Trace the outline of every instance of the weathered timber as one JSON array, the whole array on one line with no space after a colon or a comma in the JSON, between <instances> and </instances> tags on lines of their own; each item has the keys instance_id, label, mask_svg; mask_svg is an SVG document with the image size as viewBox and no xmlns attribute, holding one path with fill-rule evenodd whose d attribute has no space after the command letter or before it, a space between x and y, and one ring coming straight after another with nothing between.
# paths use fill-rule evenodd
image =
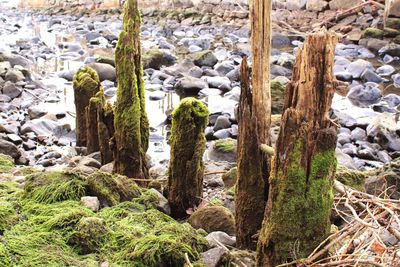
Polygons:
<instances>
[{"instance_id":1,"label":"weathered timber","mask_svg":"<svg viewBox=\"0 0 400 267\"><path fill-rule=\"evenodd\" d=\"M77 146L87 146L87 108L89 104L90 99L99 91L101 86L100 82L99 77L96 71L91 68L86 66L87 67L80 68L74 76L73 81L74 95L74 99L76 110L76 132Z\"/></svg>"},{"instance_id":2,"label":"weathered timber","mask_svg":"<svg viewBox=\"0 0 400 267\"><path fill-rule=\"evenodd\" d=\"M118 86L117 91L117 98L114 115L115 137L114 168L114 172L133 178L148 178L148 172L145 157L148 148L149 126L147 116L145 109L145 95L143 75L143 70L141 60L140 29L140 14L136 0L128 0L125 4L123 23L123 29L120 35L116 51L116 66Z\"/></svg>"},{"instance_id":3,"label":"weathered timber","mask_svg":"<svg viewBox=\"0 0 400 267\"><path fill-rule=\"evenodd\" d=\"M202 158L205 150L206 140L204 131L208 121L208 117L209 113L207 108L201 101L194 98L184 98L176 109L172 112L172 125L170 141L171 148L168 181L168 199L171 209L172 217L181 219L188 217L187 209L197 207L201 201L203 190L204 164Z\"/></svg>"},{"instance_id":4,"label":"weathered timber","mask_svg":"<svg viewBox=\"0 0 400 267\"><path fill-rule=\"evenodd\" d=\"M265 207L268 196L269 158L268 153L262 153L261 146L270 144L271 105L270 74L271 28L271 17L272 1L268 0L256 0L250 5L252 53L252 70L251 87L250 85L246 58L242 61L241 70L241 97L239 105L239 114L238 119L239 125L238 148L238 179L236 192L235 211L237 244L239 248L248 249L255 249L257 242L256 234L261 229Z\"/></svg>"},{"instance_id":5,"label":"weathered timber","mask_svg":"<svg viewBox=\"0 0 400 267\"><path fill-rule=\"evenodd\" d=\"M333 199L332 181L336 168L336 160L335 151L337 136L337 127L329 120L329 111L337 83L333 74L334 55L337 38L333 33L321 32L310 36L297 55L292 80L287 86L286 90L284 112L282 119L270 176L270 188L269 197L262 229L260 233L257 251L257 266L273 266L293 260L307 257L329 233L330 227L330 216Z\"/></svg>"}]
</instances>

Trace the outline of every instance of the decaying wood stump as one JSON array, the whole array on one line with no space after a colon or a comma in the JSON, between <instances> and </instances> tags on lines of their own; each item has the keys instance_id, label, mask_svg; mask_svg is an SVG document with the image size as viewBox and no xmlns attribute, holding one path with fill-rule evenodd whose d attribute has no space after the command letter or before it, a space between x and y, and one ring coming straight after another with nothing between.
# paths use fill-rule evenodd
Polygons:
<instances>
[{"instance_id":1,"label":"decaying wood stump","mask_svg":"<svg viewBox=\"0 0 400 267\"><path fill-rule=\"evenodd\" d=\"M87 123L86 108L88 107L90 99L99 91L101 86L100 82L99 77L96 71L91 68L86 66L87 67L80 68L73 78L74 98L75 105L76 109L76 132L77 146L87 146Z\"/></svg>"},{"instance_id":2,"label":"decaying wood stump","mask_svg":"<svg viewBox=\"0 0 400 267\"><path fill-rule=\"evenodd\" d=\"M197 206L201 201L203 190L204 162L202 158L205 150L206 140L204 131L208 121L208 108L200 101L194 98L184 98L176 109L172 112L172 125L170 141L171 151L170 156L168 183L168 199L171 209L172 216L179 219L188 217L186 210Z\"/></svg>"},{"instance_id":3,"label":"decaying wood stump","mask_svg":"<svg viewBox=\"0 0 400 267\"><path fill-rule=\"evenodd\" d=\"M255 236L260 229L261 229L268 192L269 162L269 158L268 154L261 151L261 145L270 145L270 139L269 135L271 119L270 67L271 33L271 17L272 1L256 0L252 2L250 9L251 18L252 50L252 83L250 87L247 63L246 59L242 60L241 71L241 96L239 106L239 114L238 119L239 125L238 148L238 180L236 190L235 212L237 245L241 248L248 249L255 249L257 240Z\"/></svg>"},{"instance_id":4,"label":"decaying wood stump","mask_svg":"<svg viewBox=\"0 0 400 267\"><path fill-rule=\"evenodd\" d=\"M326 238L330 230L330 216L333 199L332 181L336 168L336 158L335 151L337 136L337 127L329 120L329 111L336 85L336 81L333 72L334 55L337 38L333 33L321 32L310 36L297 55L292 78L286 89L284 112L282 119L270 176L270 188L269 197L262 229L260 234L257 252L257 266L274 266L289 261L306 257Z\"/></svg>"},{"instance_id":5,"label":"decaying wood stump","mask_svg":"<svg viewBox=\"0 0 400 267\"><path fill-rule=\"evenodd\" d=\"M145 96L140 39L140 13L138 9L137 0L128 0L125 4L123 23L123 29L120 35L115 55L118 86L117 91L117 98L114 115L115 137L114 170L117 173L136 178L144 178L148 177L148 172L145 159L145 155L148 148L149 130L149 126L147 116L145 109Z\"/></svg>"}]
</instances>

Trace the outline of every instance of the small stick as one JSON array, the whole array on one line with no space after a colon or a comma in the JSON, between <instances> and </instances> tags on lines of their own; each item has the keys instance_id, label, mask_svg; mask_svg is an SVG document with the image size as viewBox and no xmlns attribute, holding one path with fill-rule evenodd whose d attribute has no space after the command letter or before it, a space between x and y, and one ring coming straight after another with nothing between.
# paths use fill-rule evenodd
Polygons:
<instances>
[{"instance_id":1,"label":"small stick","mask_svg":"<svg viewBox=\"0 0 400 267\"><path fill-rule=\"evenodd\" d=\"M191 263L187 253L185 253L184 256L185 261L189 267L193 267L192 263Z\"/></svg>"}]
</instances>

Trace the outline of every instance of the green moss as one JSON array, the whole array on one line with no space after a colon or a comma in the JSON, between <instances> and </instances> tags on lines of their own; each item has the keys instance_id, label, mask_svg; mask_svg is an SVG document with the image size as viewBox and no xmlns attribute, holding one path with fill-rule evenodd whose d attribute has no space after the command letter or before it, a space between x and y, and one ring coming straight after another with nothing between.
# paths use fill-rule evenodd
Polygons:
<instances>
[{"instance_id":1,"label":"green moss","mask_svg":"<svg viewBox=\"0 0 400 267\"><path fill-rule=\"evenodd\" d=\"M120 175L115 175L99 171L92 174L87 177L88 189L88 194L90 195L97 196L102 206L112 206L124 201L129 201L136 197L139 197L141 194L141 190L137 184L133 181L124 176Z\"/></svg>"},{"instance_id":2,"label":"green moss","mask_svg":"<svg viewBox=\"0 0 400 267\"><path fill-rule=\"evenodd\" d=\"M96 58L96 62L101 63L108 64L115 67L115 59L111 57L105 57L101 56L101 57Z\"/></svg>"},{"instance_id":3,"label":"green moss","mask_svg":"<svg viewBox=\"0 0 400 267\"><path fill-rule=\"evenodd\" d=\"M284 100L285 84L284 86L281 82L274 80L272 80L270 85L271 91L271 110L272 114L281 114L283 109Z\"/></svg>"},{"instance_id":4,"label":"green moss","mask_svg":"<svg viewBox=\"0 0 400 267\"><path fill-rule=\"evenodd\" d=\"M76 230L74 231L69 239L69 243L71 243L74 247L78 247L80 254L84 254L95 253L99 251L102 246L107 234L108 234L109 230L105 223L104 219L93 217L82 217L76 226Z\"/></svg>"},{"instance_id":5,"label":"green moss","mask_svg":"<svg viewBox=\"0 0 400 267\"><path fill-rule=\"evenodd\" d=\"M94 88L98 88L99 78L99 77L96 71L90 67L86 66L81 68L80 68L74 76L73 79L73 86L75 90L85 90Z\"/></svg>"},{"instance_id":6,"label":"green moss","mask_svg":"<svg viewBox=\"0 0 400 267\"><path fill-rule=\"evenodd\" d=\"M10 267L11 265L11 260L10 255L8 251L8 250L5 245L0 242L0 266L6 267Z\"/></svg>"},{"instance_id":7,"label":"green moss","mask_svg":"<svg viewBox=\"0 0 400 267\"><path fill-rule=\"evenodd\" d=\"M221 231L225 232L230 235L235 235L235 220L233 215L230 210L224 207L220 206L206 206L206 207L199 209L192 214L188 220L191 225L195 228L199 228L203 229L209 233L215 231Z\"/></svg>"},{"instance_id":8,"label":"green moss","mask_svg":"<svg viewBox=\"0 0 400 267\"><path fill-rule=\"evenodd\" d=\"M16 210L14 206L11 202L5 201L0 199L0 234L9 229L14 225L18 223L19 219L19 217Z\"/></svg>"},{"instance_id":9,"label":"green moss","mask_svg":"<svg viewBox=\"0 0 400 267\"><path fill-rule=\"evenodd\" d=\"M284 262L288 259L293 259L305 257L329 234L330 228L330 224L329 220L333 201L332 177L336 168L336 158L334 149L315 154L312 160L309 174L307 177L305 167L301 162L302 156L302 144L298 140L291 154L286 176L281 169L278 171L276 176L270 176L270 182L276 196L272 211L261 233L260 240L268 240L274 247L274 255L279 255L275 262Z\"/></svg>"},{"instance_id":10,"label":"green moss","mask_svg":"<svg viewBox=\"0 0 400 267\"><path fill-rule=\"evenodd\" d=\"M39 202L48 203L52 203L65 200L78 200L85 195L87 183L77 174L65 172L48 172L46 173L38 173L27 176L25 180L25 195L27 198L31 198Z\"/></svg>"},{"instance_id":11,"label":"green moss","mask_svg":"<svg viewBox=\"0 0 400 267\"><path fill-rule=\"evenodd\" d=\"M365 191L365 186L364 188L365 180L369 177L369 173L355 170L348 169L344 167L338 167L335 175L335 179L336 179L344 184L353 188L357 190L364 191Z\"/></svg>"},{"instance_id":12,"label":"green moss","mask_svg":"<svg viewBox=\"0 0 400 267\"><path fill-rule=\"evenodd\" d=\"M24 176L36 173L41 172L41 171L34 167L30 166L25 166L18 168L14 174L16 176Z\"/></svg>"},{"instance_id":13,"label":"green moss","mask_svg":"<svg viewBox=\"0 0 400 267\"><path fill-rule=\"evenodd\" d=\"M215 141L213 147L218 151L224 153L231 153L235 151L236 150L237 142L236 140L229 138L227 139L223 139Z\"/></svg>"},{"instance_id":14,"label":"green moss","mask_svg":"<svg viewBox=\"0 0 400 267\"><path fill-rule=\"evenodd\" d=\"M386 21L386 27L388 27L394 29L400 30L400 19L398 18L387 18Z\"/></svg>"},{"instance_id":15,"label":"green moss","mask_svg":"<svg viewBox=\"0 0 400 267\"><path fill-rule=\"evenodd\" d=\"M237 178L237 167L234 167L227 172L222 175L222 179L226 188L230 188L234 186L236 184Z\"/></svg>"},{"instance_id":16,"label":"green moss","mask_svg":"<svg viewBox=\"0 0 400 267\"><path fill-rule=\"evenodd\" d=\"M10 156L2 154L0 154L0 173L10 172L11 170L14 166L14 161Z\"/></svg>"},{"instance_id":17,"label":"green moss","mask_svg":"<svg viewBox=\"0 0 400 267\"><path fill-rule=\"evenodd\" d=\"M212 51L208 50L206 51L202 51L198 52L193 55L193 61L195 65L202 67L202 66L206 66L213 67L218 61L218 60Z\"/></svg>"},{"instance_id":18,"label":"green moss","mask_svg":"<svg viewBox=\"0 0 400 267\"><path fill-rule=\"evenodd\" d=\"M216 197L215 197L211 199L208 204L210 206L224 206L224 205L223 201Z\"/></svg>"},{"instance_id":19,"label":"green moss","mask_svg":"<svg viewBox=\"0 0 400 267\"><path fill-rule=\"evenodd\" d=\"M384 34L384 31L376 28L372 28L370 27L365 29L363 35L364 38L376 38L380 39L383 38Z\"/></svg>"}]
</instances>

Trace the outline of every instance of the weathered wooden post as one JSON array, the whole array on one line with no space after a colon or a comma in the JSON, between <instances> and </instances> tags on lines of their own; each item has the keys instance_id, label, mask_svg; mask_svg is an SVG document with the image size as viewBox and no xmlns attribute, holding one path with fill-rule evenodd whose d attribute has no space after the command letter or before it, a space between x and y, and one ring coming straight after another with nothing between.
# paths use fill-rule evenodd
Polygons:
<instances>
[{"instance_id":1,"label":"weathered wooden post","mask_svg":"<svg viewBox=\"0 0 400 267\"><path fill-rule=\"evenodd\" d=\"M194 98L184 98L176 109L172 112L172 126L170 142L171 148L168 181L168 200L170 204L173 218L184 218L188 216L185 210L197 206L201 201L203 186L204 164L202 158L205 150L206 140L204 131L208 121L208 108L200 101Z\"/></svg>"},{"instance_id":2,"label":"weathered wooden post","mask_svg":"<svg viewBox=\"0 0 400 267\"><path fill-rule=\"evenodd\" d=\"M250 249L256 249L257 239L254 237L261 228L268 194L269 160L269 155L261 150L261 145L270 145L270 138L269 134L271 118L270 67L269 62L271 47L271 18L272 0L253 0L250 7L252 43L252 82L251 87L248 72L247 61L246 57L242 62L241 69L241 96L239 106L239 112L238 161L238 179L236 191L235 210L237 244L239 248Z\"/></svg>"},{"instance_id":3,"label":"weathered wooden post","mask_svg":"<svg viewBox=\"0 0 400 267\"><path fill-rule=\"evenodd\" d=\"M76 132L77 146L87 146L87 118L87 113L86 108L88 107L90 99L99 91L101 86L100 82L99 77L96 71L91 68L86 66L87 67L80 68L73 78L74 98L75 105L76 109Z\"/></svg>"},{"instance_id":4,"label":"weathered wooden post","mask_svg":"<svg viewBox=\"0 0 400 267\"><path fill-rule=\"evenodd\" d=\"M128 0L125 4L123 23L123 29L120 35L116 51L116 66L118 86L117 93L117 99L115 107L115 118L114 122L115 130L115 141L114 172L136 178L147 178L148 172L145 159L145 155L148 148L149 126L147 116L145 109L145 94L143 76L143 70L141 60L140 29L140 14L138 7L137 0Z\"/></svg>"},{"instance_id":5,"label":"weathered wooden post","mask_svg":"<svg viewBox=\"0 0 400 267\"><path fill-rule=\"evenodd\" d=\"M257 256L257 266L273 266L296 259L307 257L329 233L330 227L330 216L333 200L332 182L336 167L336 158L335 151L337 135L337 128L329 118L329 111L336 85L336 81L333 72L334 55L337 38L333 33L321 32L310 36L297 55L292 78L286 89L285 104L270 177L270 192L264 220L258 243Z\"/></svg>"}]
</instances>

